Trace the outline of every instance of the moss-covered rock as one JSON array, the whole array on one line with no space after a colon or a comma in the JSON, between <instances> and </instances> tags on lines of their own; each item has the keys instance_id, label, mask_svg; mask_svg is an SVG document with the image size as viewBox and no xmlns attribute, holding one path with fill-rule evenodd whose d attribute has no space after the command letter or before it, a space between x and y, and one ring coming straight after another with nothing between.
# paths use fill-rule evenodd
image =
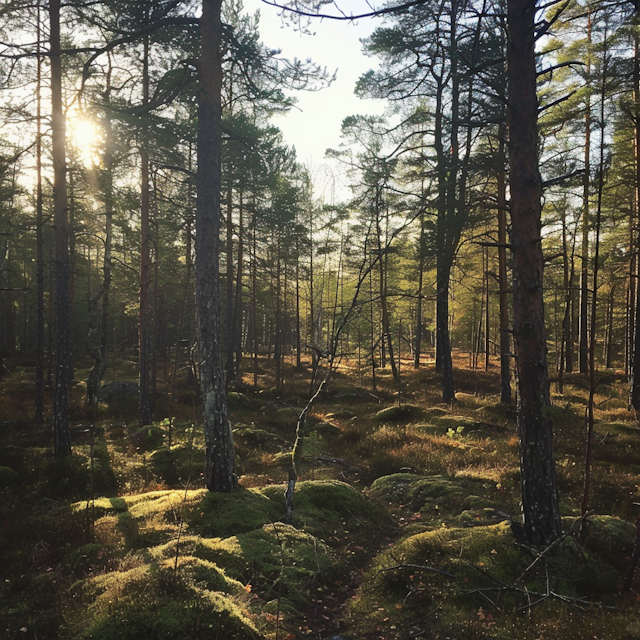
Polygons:
<instances>
[{"instance_id":1,"label":"moss-covered rock","mask_svg":"<svg viewBox=\"0 0 640 640\"><path fill-rule=\"evenodd\" d=\"M227 394L227 399L229 408L234 410L239 409L248 408L251 404L249 400L246 395L240 392L234 391L229 391Z\"/></svg>"},{"instance_id":2,"label":"moss-covered rock","mask_svg":"<svg viewBox=\"0 0 640 640\"><path fill-rule=\"evenodd\" d=\"M131 442L133 443L136 448L142 451L150 451L162 447L165 435L164 429L159 426L154 424L155 425L147 425L133 430L130 435Z\"/></svg>"},{"instance_id":3,"label":"moss-covered rock","mask_svg":"<svg viewBox=\"0 0 640 640\"><path fill-rule=\"evenodd\" d=\"M348 409L344 408L340 408L326 414L325 418L330 419L334 418L341 419L350 419L356 416L354 412Z\"/></svg>"},{"instance_id":4,"label":"moss-covered rock","mask_svg":"<svg viewBox=\"0 0 640 640\"><path fill-rule=\"evenodd\" d=\"M373 418L374 422L382 424L403 423L419 418L422 414L422 409L416 405L406 404L401 405L395 405L382 409L375 414Z\"/></svg>"},{"instance_id":5,"label":"moss-covered rock","mask_svg":"<svg viewBox=\"0 0 640 640\"><path fill-rule=\"evenodd\" d=\"M588 516L586 530L587 534L584 541L585 547L616 567L624 568L628 566L628 559L632 553L635 540L635 527L630 523L608 515Z\"/></svg>"},{"instance_id":6,"label":"moss-covered rock","mask_svg":"<svg viewBox=\"0 0 640 640\"><path fill-rule=\"evenodd\" d=\"M385 503L389 503L409 508L410 510L438 516L445 515L459 515L461 511L471 509L475 510L494 507L493 499L498 496L495 482L464 477L424 476L408 473L397 473L376 479L368 490L369 495Z\"/></svg>"},{"instance_id":7,"label":"moss-covered rock","mask_svg":"<svg viewBox=\"0 0 640 640\"><path fill-rule=\"evenodd\" d=\"M158 476L166 483L171 486L180 486L182 483L187 482L190 477L196 474L197 463L194 458L199 457L197 452L190 446L180 444L170 447L162 447L152 452L149 457L153 471Z\"/></svg>"},{"instance_id":8,"label":"moss-covered rock","mask_svg":"<svg viewBox=\"0 0 640 640\"><path fill-rule=\"evenodd\" d=\"M268 430L258 427L254 424L249 425L237 425L233 430L234 441L240 447L260 448L266 450L275 451L286 442L278 435Z\"/></svg>"}]
</instances>

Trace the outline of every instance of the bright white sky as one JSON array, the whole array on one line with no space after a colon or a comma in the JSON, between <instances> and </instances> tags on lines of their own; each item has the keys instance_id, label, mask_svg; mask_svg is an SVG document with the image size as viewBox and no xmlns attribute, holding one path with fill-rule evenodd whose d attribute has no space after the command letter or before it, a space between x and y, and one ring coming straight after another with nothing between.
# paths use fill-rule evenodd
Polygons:
<instances>
[{"instance_id":1,"label":"bright white sky","mask_svg":"<svg viewBox=\"0 0 640 640\"><path fill-rule=\"evenodd\" d=\"M337 148L341 144L340 131L341 123L346 116L358 114L381 114L384 107L383 101L361 100L354 95L355 83L362 73L377 66L377 60L362 55L360 39L366 37L381 21L372 17L355 22L314 19L308 30L316 35L308 35L295 30L292 26L282 24L278 9L265 4L259 0L244 0L245 12L252 14L258 9L260 13L260 32L262 41L269 47L281 49L284 57L305 59L309 58L332 73L337 70L337 77L331 86L318 92L297 92L298 105L288 115L274 119L274 124L282 130L287 144L295 146L299 161L316 172L325 164L330 165L335 173L341 171L337 165L324 159L325 148ZM365 0L342 0L342 9L355 15L372 10Z\"/></svg>"}]
</instances>

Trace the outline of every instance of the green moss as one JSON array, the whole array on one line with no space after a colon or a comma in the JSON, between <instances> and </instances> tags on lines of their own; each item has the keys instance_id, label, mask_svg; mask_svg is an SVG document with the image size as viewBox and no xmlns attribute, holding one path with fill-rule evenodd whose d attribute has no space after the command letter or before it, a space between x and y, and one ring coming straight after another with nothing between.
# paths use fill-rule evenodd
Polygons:
<instances>
[{"instance_id":1,"label":"green moss","mask_svg":"<svg viewBox=\"0 0 640 640\"><path fill-rule=\"evenodd\" d=\"M635 539L635 527L630 523L615 517L605 515L601 516L592 516L588 518L586 529L587 533L584 543L585 547L608 562L622 569L628 567L628 559L632 553Z\"/></svg>"},{"instance_id":2,"label":"green moss","mask_svg":"<svg viewBox=\"0 0 640 640\"><path fill-rule=\"evenodd\" d=\"M95 543L89 543L69 552L65 559L65 563L68 568L75 573L86 573L90 571L96 572L107 568L115 556L114 549L103 544Z\"/></svg>"},{"instance_id":3,"label":"green moss","mask_svg":"<svg viewBox=\"0 0 640 640\"><path fill-rule=\"evenodd\" d=\"M136 448L142 451L150 451L158 448L163 445L165 434L164 429L157 425L146 425L132 431L130 435L130 439Z\"/></svg>"},{"instance_id":4,"label":"green moss","mask_svg":"<svg viewBox=\"0 0 640 640\"><path fill-rule=\"evenodd\" d=\"M422 415L422 409L416 405L407 404L403 405L394 405L383 409L377 412L373 418L374 422L381 423L403 423L417 418Z\"/></svg>"},{"instance_id":5,"label":"green moss","mask_svg":"<svg viewBox=\"0 0 640 640\"><path fill-rule=\"evenodd\" d=\"M199 585L210 591L217 591L229 594L239 595L245 591L244 585L240 582L226 575L225 571L212 561L192 556L178 555L178 572L183 575L187 576ZM175 569L175 557L165 559L161 566L169 570Z\"/></svg>"},{"instance_id":6,"label":"green moss","mask_svg":"<svg viewBox=\"0 0 640 640\"><path fill-rule=\"evenodd\" d=\"M75 592L85 605L77 610L67 629L67 637L98 640L138 640L142 638L159 638L168 640L197 637L208 639L222 639L251 638L257 634L256 628L242 611L239 597L214 589L221 585L235 593L242 587L225 579L222 573L199 560L186 558L177 573L170 564L146 564L124 571L119 571L86 580ZM214 584L212 589L208 588L207 578Z\"/></svg>"},{"instance_id":7,"label":"green moss","mask_svg":"<svg viewBox=\"0 0 640 640\"><path fill-rule=\"evenodd\" d=\"M191 476L195 475L194 469L198 468L197 462L194 464L194 458L198 454L189 446L180 444L170 447L162 447L152 452L150 456L151 467L154 473L170 486L180 485L188 480Z\"/></svg>"},{"instance_id":8,"label":"green moss","mask_svg":"<svg viewBox=\"0 0 640 640\"><path fill-rule=\"evenodd\" d=\"M338 532L348 532L356 537L361 533L371 537L372 530L379 533L390 521L388 515L375 503L369 500L348 484L333 480L305 481L297 483L294 498L294 524L326 540L334 536ZM282 516L285 512L284 488L276 485L263 488L262 493L270 498Z\"/></svg>"},{"instance_id":9,"label":"green moss","mask_svg":"<svg viewBox=\"0 0 640 640\"><path fill-rule=\"evenodd\" d=\"M150 551L151 556L158 561L175 560L177 546L179 557L186 556L196 557L214 564L219 567L235 567L235 577L243 576L242 571L243 564L242 557L242 550L238 537L222 538L204 538L199 536L185 535L179 541L175 538L163 544L153 547Z\"/></svg>"},{"instance_id":10,"label":"green moss","mask_svg":"<svg viewBox=\"0 0 640 640\"><path fill-rule=\"evenodd\" d=\"M272 523L260 529L236 536L242 554L233 558L234 566L228 565L228 572L244 582L251 581L257 593L264 599L269 600L279 596L285 596L298 608L307 603L311 594L323 589L340 575L342 567L338 555L331 551L329 547L317 538L292 526L281 523Z\"/></svg>"},{"instance_id":11,"label":"green moss","mask_svg":"<svg viewBox=\"0 0 640 640\"><path fill-rule=\"evenodd\" d=\"M208 492L201 499L187 514L187 519L193 531L198 532L208 537L225 536L261 528L264 524L278 520L283 516L284 510L260 490L239 488L231 494Z\"/></svg>"},{"instance_id":12,"label":"green moss","mask_svg":"<svg viewBox=\"0 0 640 640\"><path fill-rule=\"evenodd\" d=\"M326 414L325 418L330 419L334 418L341 419L349 419L354 418L356 414L352 411L348 409L344 408L335 409L331 412Z\"/></svg>"},{"instance_id":13,"label":"green moss","mask_svg":"<svg viewBox=\"0 0 640 640\"><path fill-rule=\"evenodd\" d=\"M127 510L128 506L124 498L114 497L109 498L105 497L101 497L89 501L85 500L73 503L70 508L75 512L90 512L97 519L102 517L110 513L119 513Z\"/></svg>"},{"instance_id":14,"label":"green moss","mask_svg":"<svg viewBox=\"0 0 640 640\"><path fill-rule=\"evenodd\" d=\"M284 440L276 434L251 424L252 425L238 425L233 429L234 441L239 447L255 448L258 447L265 450L275 451L284 444Z\"/></svg>"},{"instance_id":15,"label":"green moss","mask_svg":"<svg viewBox=\"0 0 640 640\"><path fill-rule=\"evenodd\" d=\"M495 482L465 477L423 476L406 473L398 473L376 479L367 493L383 502L406 506L412 510L434 515L458 515L461 510L468 509L489 508L495 506L490 497L498 497Z\"/></svg>"}]
</instances>

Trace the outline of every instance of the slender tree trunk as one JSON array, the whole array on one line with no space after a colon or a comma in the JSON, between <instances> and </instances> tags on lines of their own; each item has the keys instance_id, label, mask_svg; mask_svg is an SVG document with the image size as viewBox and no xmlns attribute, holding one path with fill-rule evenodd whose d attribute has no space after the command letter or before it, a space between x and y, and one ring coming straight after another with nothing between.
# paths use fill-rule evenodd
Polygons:
<instances>
[{"instance_id":1,"label":"slender tree trunk","mask_svg":"<svg viewBox=\"0 0 640 640\"><path fill-rule=\"evenodd\" d=\"M253 359L253 384L256 389L258 385L258 338L257 315L257 236L255 214L255 201L254 204L254 216L252 234L251 257L251 287L252 291L251 306L252 345Z\"/></svg>"},{"instance_id":2,"label":"slender tree trunk","mask_svg":"<svg viewBox=\"0 0 640 640\"><path fill-rule=\"evenodd\" d=\"M234 328L235 372L236 377L240 379L240 373L242 357L242 337L243 315L242 293L243 275L244 245L244 226L243 193L240 189L239 198L238 231L237 266L234 311L232 324Z\"/></svg>"},{"instance_id":3,"label":"slender tree trunk","mask_svg":"<svg viewBox=\"0 0 640 640\"><path fill-rule=\"evenodd\" d=\"M36 92L36 228L36 278L37 300L36 339L36 370L35 393L35 408L34 421L36 425L42 425L44 421L44 348L45 334L44 267L44 228L42 182L42 119L41 96L42 74L40 7L38 5L37 16L37 69ZM0 371L3 366L0 361Z\"/></svg>"},{"instance_id":4,"label":"slender tree trunk","mask_svg":"<svg viewBox=\"0 0 640 640\"><path fill-rule=\"evenodd\" d=\"M147 425L152 423L150 390L153 313L150 297L151 279L151 258L149 233L150 201L149 154L148 148L146 127L143 127L140 150L141 168L141 233L140 266L139 319L139 421L140 425ZM145 37L144 42L143 67L143 103L147 104L149 97L149 40Z\"/></svg>"},{"instance_id":5,"label":"slender tree trunk","mask_svg":"<svg viewBox=\"0 0 640 640\"><path fill-rule=\"evenodd\" d=\"M589 373L588 353L589 349L588 332L588 309L589 249L590 214L589 207L590 184L591 120L591 96L587 92L584 118L585 124L584 166L585 170L583 188L583 208L582 231L580 305L579 328L579 364L581 373ZM587 28L588 48L586 66L586 77L589 78L591 69L590 58L591 32L591 17L589 11Z\"/></svg>"},{"instance_id":6,"label":"slender tree trunk","mask_svg":"<svg viewBox=\"0 0 640 640\"><path fill-rule=\"evenodd\" d=\"M275 385L278 392L283 390L283 336L282 299L282 279L281 275L282 263L280 256L280 233L275 243L277 252L276 265L275 312L275 332L274 349L275 371Z\"/></svg>"},{"instance_id":7,"label":"slender tree trunk","mask_svg":"<svg viewBox=\"0 0 640 640\"><path fill-rule=\"evenodd\" d=\"M509 92L507 118L509 141L513 267L514 334L517 359L519 393L518 426L520 445L521 483L525 536L534 545L547 545L561 535L554 453L552 421L549 414L550 400L542 287L543 265L541 241L541 182L537 152L537 123L538 105L536 91L535 28L536 2L531 0L507 0L508 44L507 55Z\"/></svg>"},{"instance_id":8,"label":"slender tree trunk","mask_svg":"<svg viewBox=\"0 0 640 640\"><path fill-rule=\"evenodd\" d=\"M68 391L70 364L70 342L71 306L69 282L70 273L66 176L65 131L66 126L62 98L62 76L60 42L60 0L51 0L49 5L50 27L51 95L52 105L52 152L54 179L53 191L55 242L56 288L55 298L57 335L54 398L54 453L56 457L63 458L71 454L68 417Z\"/></svg>"},{"instance_id":9,"label":"slender tree trunk","mask_svg":"<svg viewBox=\"0 0 640 640\"><path fill-rule=\"evenodd\" d=\"M562 326L562 332L560 365L558 377L558 389L559 393L564 393L563 382L563 377L565 369L569 374L573 369L573 347L572 326L571 309L572 309L574 270L574 246L569 256L567 237L566 215L563 207L562 214L563 272L563 280L565 295L564 305L565 309Z\"/></svg>"},{"instance_id":10,"label":"slender tree trunk","mask_svg":"<svg viewBox=\"0 0 640 640\"><path fill-rule=\"evenodd\" d=\"M615 294L617 287L615 282L612 282L609 294L607 319L606 326L607 331L605 367L610 370L613 366L614 340L614 332L613 328L615 303Z\"/></svg>"},{"instance_id":11,"label":"slender tree trunk","mask_svg":"<svg viewBox=\"0 0 640 640\"><path fill-rule=\"evenodd\" d=\"M502 125L499 132L499 169L497 179L498 227L498 247L499 277L500 335L501 388L501 402L505 404L511 404L512 400L511 385L510 360L511 356L508 297L509 286L507 272L506 244L507 240L507 219L506 182L505 169L506 165L505 144L506 131Z\"/></svg>"},{"instance_id":12,"label":"slender tree trunk","mask_svg":"<svg viewBox=\"0 0 640 640\"><path fill-rule=\"evenodd\" d=\"M234 343L235 329L233 325L234 319L233 305L234 299L233 276L234 267L233 252L233 191L232 176L233 170L229 162L229 172L226 196L226 306L225 310L226 346L226 379L228 384L235 378L234 361Z\"/></svg>"},{"instance_id":13,"label":"slender tree trunk","mask_svg":"<svg viewBox=\"0 0 640 640\"><path fill-rule=\"evenodd\" d=\"M425 223L424 214L421 217L421 227L419 251L419 265L416 312L416 323L414 347L414 369L419 369L420 365L420 361L422 344L423 324L423 289L425 254Z\"/></svg>"},{"instance_id":14,"label":"slender tree trunk","mask_svg":"<svg viewBox=\"0 0 640 640\"><path fill-rule=\"evenodd\" d=\"M638 286L640 271L640 228L636 237L636 266L635 301L634 326L633 334L634 336L630 369L630 389L629 404L636 412L640 412L640 287ZM637 206L640 212L640 37L635 42L634 69L634 90L635 140L635 186Z\"/></svg>"},{"instance_id":15,"label":"slender tree trunk","mask_svg":"<svg viewBox=\"0 0 640 640\"><path fill-rule=\"evenodd\" d=\"M594 246L593 286L592 293L589 351L589 369L590 389L587 416L587 435L585 457L583 496L581 513L584 519L588 510L590 495L592 453L594 441L595 415L596 369L595 356L596 336L598 283L600 264L599 256L602 207L604 188L605 156L605 110L608 73L608 54L607 31L604 31L604 42L602 80L600 100L600 126L601 130L598 171L598 183Z\"/></svg>"},{"instance_id":16,"label":"slender tree trunk","mask_svg":"<svg viewBox=\"0 0 640 640\"><path fill-rule=\"evenodd\" d=\"M68 228L69 250L69 289L70 307L71 311L70 315L69 338L69 381L73 382L75 378L74 367L74 349L75 345L74 341L75 329L75 281L76 259L76 218L75 187L74 172L72 168L73 164L67 166L68 198L68 219L69 223Z\"/></svg>"},{"instance_id":17,"label":"slender tree trunk","mask_svg":"<svg viewBox=\"0 0 640 640\"><path fill-rule=\"evenodd\" d=\"M200 85L198 115L198 147L196 230L196 297L202 398L206 456L205 481L208 490L230 492L238 485L235 470L235 457L231 426L229 422L220 337L220 293L218 288L219 272L219 239L221 220L220 194L221 184L221 128L222 46L221 0L203 0L201 20L201 49L199 67Z\"/></svg>"}]
</instances>

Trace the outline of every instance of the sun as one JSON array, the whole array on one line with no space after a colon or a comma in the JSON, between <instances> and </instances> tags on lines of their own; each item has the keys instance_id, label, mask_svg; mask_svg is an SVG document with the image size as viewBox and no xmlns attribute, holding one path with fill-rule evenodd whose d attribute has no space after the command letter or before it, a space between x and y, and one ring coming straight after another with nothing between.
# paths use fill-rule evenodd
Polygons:
<instances>
[{"instance_id":1,"label":"sun","mask_svg":"<svg viewBox=\"0 0 640 640\"><path fill-rule=\"evenodd\" d=\"M100 160L100 154L99 149L101 141L101 132L97 123L83 114L74 113L69 115L67 120L68 138L70 144L75 150L80 160L85 166L90 167L99 164Z\"/></svg>"}]
</instances>

